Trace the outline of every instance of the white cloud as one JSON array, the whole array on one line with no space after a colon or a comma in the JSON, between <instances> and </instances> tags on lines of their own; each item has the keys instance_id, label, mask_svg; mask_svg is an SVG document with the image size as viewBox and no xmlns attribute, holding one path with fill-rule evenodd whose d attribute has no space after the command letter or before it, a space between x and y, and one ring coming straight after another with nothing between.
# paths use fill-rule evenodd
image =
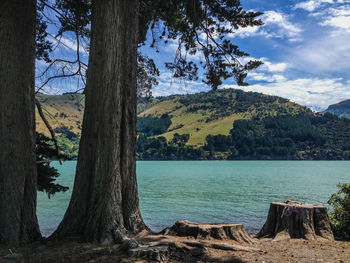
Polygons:
<instances>
[{"instance_id":1,"label":"white cloud","mask_svg":"<svg viewBox=\"0 0 350 263\"><path fill-rule=\"evenodd\" d=\"M321 24L323 25L327 25L344 29L350 29L350 16L339 16L337 17L332 17L326 20Z\"/></svg>"},{"instance_id":2,"label":"white cloud","mask_svg":"<svg viewBox=\"0 0 350 263\"><path fill-rule=\"evenodd\" d=\"M350 98L350 82L344 82L339 78L319 79L321 78L301 78L299 79L277 81L273 83L259 84L251 85L243 88L235 85L224 85L223 88L239 88L248 91L260 92L265 94L274 95L290 99L292 101L311 108L315 110L324 110L330 105L346 99Z\"/></svg>"},{"instance_id":3,"label":"white cloud","mask_svg":"<svg viewBox=\"0 0 350 263\"><path fill-rule=\"evenodd\" d=\"M287 54L285 59L291 66L298 70L302 70L305 72L318 74L327 73L337 73L350 70L350 34L340 31L335 31L330 33L309 41L303 45L297 47Z\"/></svg>"},{"instance_id":4,"label":"white cloud","mask_svg":"<svg viewBox=\"0 0 350 263\"><path fill-rule=\"evenodd\" d=\"M320 25L325 26L330 26L340 30L344 30L344 29L349 31L350 27L350 6L348 5L342 5L336 7L327 9L323 11L323 20L320 24Z\"/></svg>"},{"instance_id":5,"label":"white cloud","mask_svg":"<svg viewBox=\"0 0 350 263\"><path fill-rule=\"evenodd\" d=\"M274 11L267 11L260 17L264 24L265 25L258 27L258 26L242 28L238 29L234 34L230 34L229 37L237 37L237 36L242 38L256 36L263 36L267 38L286 38L290 41L301 41L301 34L303 30L296 24L289 21L289 17L286 14Z\"/></svg>"},{"instance_id":6,"label":"white cloud","mask_svg":"<svg viewBox=\"0 0 350 263\"><path fill-rule=\"evenodd\" d=\"M253 72L249 74L249 78L253 80L266 82L243 87L235 85L223 85L222 88L236 88L248 91L260 92L265 94L279 96L308 107L314 110L324 110L330 105L350 98L350 80L344 80L340 78L299 78L290 80L280 74L271 74L260 72ZM159 82L159 86L155 87L153 91L153 96L165 96L173 94L187 94L205 91L209 91L211 88L200 82L186 81L175 79L171 77L171 73L162 71Z\"/></svg>"},{"instance_id":7,"label":"white cloud","mask_svg":"<svg viewBox=\"0 0 350 263\"><path fill-rule=\"evenodd\" d=\"M175 56L175 55L178 50L179 45L178 40L170 40L166 45L162 46L162 50L168 53L172 54L172 56L168 61L172 60ZM201 53L203 52L197 51L196 54L192 55L187 52L183 46L182 46L181 50L182 56L187 58L190 61L197 61L195 62L204 61L204 55Z\"/></svg>"},{"instance_id":8,"label":"white cloud","mask_svg":"<svg viewBox=\"0 0 350 263\"><path fill-rule=\"evenodd\" d=\"M164 70L162 70L158 79L159 84L155 87L152 90L153 97L154 96L167 96L173 94L185 94L201 92L210 90L210 88L200 81L191 81L175 78L172 77L172 73Z\"/></svg>"},{"instance_id":9,"label":"white cloud","mask_svg":"<svg viewBox=\"0 0 350 263\"><path fill-rule=\"evenodd\" d=\"M350 5L349 7L350 0L337 0L339 1L331 0L312 0L310 1L302 2L295 5L293 9L301 8L306 10L310 12L310 16L320 19L322 21L318 23L323 26L330 26L334 28L341 29L350 30ZM333 4L325 8L323 3ZM314 12L317 8L318 12Z\"/></svg>"},{"instance_id":10,"label":"white cloud","mask_svg":"<svg viewBox=\"0 0 350 263\"><path fill-rule=\"evenodd\" d=\"M62 50L74 51L75 53L78 49L78 45L76 40L71 38L66 37L62 37L58 39L52 38L54 37L49 37L49 40L53 42L55 44L53 45L59 44L59 48ZM79 52L85 55L88 55L87 49L85 47L84 49L83 43L80 43L79 48Z\"/></svg>"},{"instance_id":11,"label":"white cloud","mask_svg":"<svg viewBox=\"0 0 350 263\"><path fill-rule=\"evenodd\" d=\"M303 9L307 11L312 12L318 8L324 3L329 3L331 4L335 2L332 0L310 0L312 1L308 1L297 3L294 7L294 9Z\"/></svg>"},{"instance_id":12,"label":"white cloud","mask_svg":"<svg viewBox=\"0 0 350 263\"><path fill-rule=\"evenodd\" d=\"M284 72L287 68L288 64L283 62L284 63L273 63L269 61L266 61L266 59L263 59L264 63L264 64L263 68L264 66L266 67L268 71L273 72Z\"/></svg>"},{"instance_id":13,"label":"white cloud","mask_svg":"<svg viewBox=\"0 0 350 263\"><path fill-rule=\"evenodd\" d=\"M249 73L248 78L257 81L273 82L277 82L286 81L286 79L283 75L279 74L270 74L251 72L253 73Z\"/></svg>"},{"instance_id":14,"label":"white cloud","mask_svg":"<svg viewBox=\"0 0 350 263\"><path fill-rule=\"evenodd\" d=\"M250 27L240 28L235 31L234 34L230 34L229 37L231 37L238 36L242 38L254 36L259 35L262 33L259 31L260 27L258 26L252 26Z\"/></svg>"},{"instance_id":15,"label":"white cloud","mask_svg":"<svg viewBox=\"0 0 350 263\"><path fill-rule=\"evenodd\" d=\"M315 77L311 78L303 78L289 79L279 72L275 72L269 71L267 67L264 71L252 72L247 76L251 80L257 81L262 83L252 85L245 87L240 87L236 85L223 85L222 88L238 88L247 91L251 91L260 92L265 94L283 97L297 103L308 107L315 110L324 110L330 105L350 98L350 79L334 78L319 78ZM195 93L205 91L209 91L210 87L207 86L199 81L186 81L173 78L171 73L166 71L162 71L159 80L159 86L155 87L153 91L153 96L164 96L174 94L182 94ZM282 64L284 63L275 63L275 65ZM269 63L274 64L268 61Z\"/></svg>"},{"instance_id":16,"label":"white cloud","mask_svg":"<svg viewBox=\"0 0 350 263\"><path fill-rule=\"evenodd\" d=\"M72 51L77 51L77 42L74 40L70 40L72 39L62 37L60 40L60 41L63 45L62 46L67 49L74 50Z\"/></svg>"}]
</instances>

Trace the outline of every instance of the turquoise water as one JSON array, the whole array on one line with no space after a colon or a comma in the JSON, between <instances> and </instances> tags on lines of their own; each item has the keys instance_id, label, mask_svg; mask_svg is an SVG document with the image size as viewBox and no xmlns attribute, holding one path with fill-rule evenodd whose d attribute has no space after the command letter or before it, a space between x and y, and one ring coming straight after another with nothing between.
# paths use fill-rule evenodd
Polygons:
<instances>
[{"instance_id":1,"label":"turquoise water","mask_svg":"<svg viewBox=\"0 0 350 263\"><path fill-rule=\"evenodd\" d=\"M148 226L155 230L159 230L171 225L177 220L185 219L201 222L214 222L243 223L250 232L257 232L262 226L266 218L270 201L284 201L290 199L299 201L326 204L331 194L337 190L336 185L340 182L350 182L350 162L346 161L138 161L137 165L140 205L143 217ZM71 188L65 193L59 193L49 199L42 193L38 193L38 217L40 226L44 235L49 235L57 226L61 220L68 205L74 178L76 162L66 162L61 166L54 161L53 165L59 169L61 176L57 181Z\"/></svg>"}]
</instances>

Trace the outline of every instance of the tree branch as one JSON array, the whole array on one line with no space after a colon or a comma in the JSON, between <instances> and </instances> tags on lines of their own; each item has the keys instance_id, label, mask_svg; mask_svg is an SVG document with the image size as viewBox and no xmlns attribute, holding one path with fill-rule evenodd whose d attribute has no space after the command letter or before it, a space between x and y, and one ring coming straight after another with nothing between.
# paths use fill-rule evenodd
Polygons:
<instances>
[{"instance_id":1,"label":"tree branch","mask_svg":"<svg viewBox=\"0 0 350 263\"><path fill-rule=\"evenodd\" d=\"M43 112L42 107L38 99L35 99L35 103L37 107L38 111L39 114L41 118L45 124L45 125L49 131L52 139L54 143L57 153L58 160L61 165L62 165L61 156L59 146L56 138L55 133L45 116Z\"/></svg>"}]
</instances>

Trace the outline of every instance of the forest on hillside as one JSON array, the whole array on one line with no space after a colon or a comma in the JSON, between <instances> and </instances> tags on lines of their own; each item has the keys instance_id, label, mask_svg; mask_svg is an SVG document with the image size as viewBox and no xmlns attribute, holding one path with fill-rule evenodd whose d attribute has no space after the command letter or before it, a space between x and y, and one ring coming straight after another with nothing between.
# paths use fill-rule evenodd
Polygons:
<instances>
[{"instance_id":1,"label":"forest on hillside","mask_svg":"<svg viewBox=\"0 0 350 263\"><path fill-rule=\"evenodd\" d=\"M279 115L263 118L258 117L248 120L244 119L235 121L229 135L208 135L204 146L196 148L190 145L186 145L189 138L189 134L184 134L180 135L176 133L171 141L167 141L164 137L160 136L156 137L147 137L147 135L141 133L137 142L137 155L140 160L193 160L216 159L243 160L266 160L270 159L279 160L350 160L350 120L338 117L330 113L320 114Z\"/></svg>"},{"instance_id":2,"label":"forest on hillside","mask_svg":"<svg viewBox=\"0 0 350 263\"><path fill-rule=\"evenodd\" d=\"M182 96L183 104L189 106L186 111L204 110L208 108L216 114L208 116L207 120L217 119L236 111L246 112L248 108L255 104L258 110L252 118L235 120L228 135L219 134L206 136L204 145L197 147L188 143L191 135L177 133L169 140L161 135L168 131L172 123L172 116L168 114L157 116L149 115L138 117L137 128L138 133L137 146L137 160L206 160L217 159L242 160L350 160L350 120L338 117L330 113L314 113L306 108L293 112L278 105L277 109L282 108L277 114L268 113L263 111L263 104L258 96L253 93L248 95L242 92L245 96L243 104L238 101L234 107L225 101L213 102L213 96L208 96L208 101L199 103L195 95ZM79 136L65 125L54 130L61 135L57 137L63 153L70 159L76 159L78 151ZM267 96L264 103L272 103L276 98L271 96ZM250 97L250 101L245 98ZM211 99L211 103L207 102Z\"/></svg>"}]
</instances>

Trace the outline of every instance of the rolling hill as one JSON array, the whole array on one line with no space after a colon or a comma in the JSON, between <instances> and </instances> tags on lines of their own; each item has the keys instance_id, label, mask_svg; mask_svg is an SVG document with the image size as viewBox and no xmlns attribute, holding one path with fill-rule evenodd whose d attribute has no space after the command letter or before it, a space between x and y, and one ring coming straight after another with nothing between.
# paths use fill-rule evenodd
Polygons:
<instances>
[{"instance_id":1,"label":"rolling hill","mask_svg":"<svg viewBox=\"0 0 350 263\"><path fill-rule=\"evenodd\" d=\"M254 117L273 116L279 113L292 114L297 114L303 112L310 112L307 108L291 102L280 97L266 95L259 93L230 89L219 90L188 95L175 95L159 98L155 98L149 101L142 101L139 105L138 117L144 117L149 115L159 117L164 114L168 114L171 118L172 123L166 132L161 134L168 140L172 139L175 133L182 134L190 134L188 145L203 146L208 135L217 135L219 134L228 135L232 127L233 121L241 119L250 119Z\"/></svg>"},{"instance_id":2,"label":"rolling hill","mask_svg":"<svg viewBox=\"0 0 350 263\"><path fill-rule=\"evenodd\" d=\"M49 95L39 94L38 93L37 98L43 107L44 113L51 126L55 129L62 127L67 127L76 134L80 134L83 116L84 106L84 96L80 94ZM44 134L49 137L49 133L37 111L36 113L36 128L37 132ZM60 133L58 131L58 136Z\"/></svg>"},{"instance_id":3,"label":"rolling hill","mask_svg":"<svg viewBox=\"0 0 350 263\"><path fill-rule=\"evenodd\" d=\"M330 105L326 111L329 112L330 112L340 117L343 117L350 118L350 99L348 99L332 105Z\"/></svg>"},{"instance_id":4,"label":"rolling hill","mask_svg":"<svg viewBox=\"0 0 350 263\"><path fill-rule=\"evenodd\" d=\"M350 159L350 123L337 117L330 113L318 114L305 107L280 97L233 89L220 90L186 95L175 95L146 99L140 99L138 105L138 159L274 159ZM62 149L71 157L75 158L77 153L82 120L84 99L83 95L71 94L52 96L42 95L38 97L46 112L48 118L56 132ZM37 116L37 131L49 135L41 120Z\"/></svg>"}]
</instances>

